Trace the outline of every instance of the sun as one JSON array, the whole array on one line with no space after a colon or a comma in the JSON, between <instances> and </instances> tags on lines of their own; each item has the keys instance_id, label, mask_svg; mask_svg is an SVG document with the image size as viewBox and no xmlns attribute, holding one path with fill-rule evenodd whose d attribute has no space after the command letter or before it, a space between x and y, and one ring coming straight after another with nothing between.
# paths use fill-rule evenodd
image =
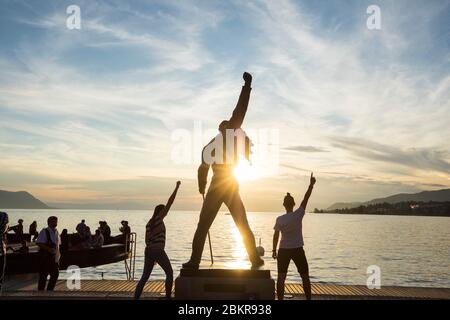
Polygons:
<instances>
[{"instance_id":1,"label":"sun","mask_svg":"<svg viewBox=\"0 0 450 320\"><path fill-rule=\"evenodd\" d=\"M256 166L250 164L243 156L239 155L239 159L238 164L235 168L233 172L234 175L239 182L242 182L253 181L261 177L262 175Z\"/></svg>"}]
</instances>

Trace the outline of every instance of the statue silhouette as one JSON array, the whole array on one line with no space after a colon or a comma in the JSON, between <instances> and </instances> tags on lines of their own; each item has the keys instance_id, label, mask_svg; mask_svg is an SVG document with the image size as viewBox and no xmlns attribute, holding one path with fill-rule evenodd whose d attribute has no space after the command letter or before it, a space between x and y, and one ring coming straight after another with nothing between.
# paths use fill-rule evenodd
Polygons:
<instances>
[{"instance_id":1,"label":"statue silhouette","mask_svg":"<svg viewBox=\"0 0 450 320\"><path fill-rule=\"evenodd\" d=\"M257 268L263 265L264 261L257 254L255 239L248 222L245 208L241 199L239 192L239 186L237 181L233 174L233 170L237 161L237 153L236 136L239 130L242 133L241 127L247 110L250 97L252 77L249 73L245 72L243 76L245 84L242 88L237 104L230 119L221 122L218 129L220 133L203 148L202 155L202 162L198 169L198 178L199 192L204 196L206 187L209 168L212 167L213 175L208 191L204 197L204 201L200 214L198 225L194 237L192 245L192 254L190 260L183 265L183 268L190 269L198 269L201 258L207 234L223 202L227 206L242 236L249 258L252 263L252 268ZM249 160L249 139L244 134L245 140L245 156ZM222 155L221 156L213 146L221 146ZM231 147L229 139L227 139L231 134L233 138ZM230 148L234 156L229 157ZM210 159L212 157L218 156L212 162ZM213 150L211 154L206 153L210 150Z\"/></svg>"}]
</instances>

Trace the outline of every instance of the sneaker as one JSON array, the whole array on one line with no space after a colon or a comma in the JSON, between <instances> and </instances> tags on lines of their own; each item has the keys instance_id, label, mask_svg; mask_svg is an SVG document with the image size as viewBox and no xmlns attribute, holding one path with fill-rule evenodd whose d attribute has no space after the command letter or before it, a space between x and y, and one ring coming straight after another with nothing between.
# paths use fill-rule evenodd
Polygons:
<instances>
[{"instance_id":1,"label":"sneaker","mask_svg":"<svg viewBox=\"0 0 450 320\"><path fill-rule=\"evenodd\" d=\"M187 262L183 264L182 263L182 268L185 269L197 269L199 268L199 264L197 263L191 262L193 261L189 261Z\"/></svg>"},{"instance_id":2,"label":"sneaker","mask_svg":"<svg viewBox=\"0 0 450 320\"><path fill-rule=\"evenodd\" d=\"M264 260L263 260L259 258L260 259L258 259L253 262L252 261L252 265L251 269L254 270L258 269L264 265Z\"/></svg>"}]
</instances>

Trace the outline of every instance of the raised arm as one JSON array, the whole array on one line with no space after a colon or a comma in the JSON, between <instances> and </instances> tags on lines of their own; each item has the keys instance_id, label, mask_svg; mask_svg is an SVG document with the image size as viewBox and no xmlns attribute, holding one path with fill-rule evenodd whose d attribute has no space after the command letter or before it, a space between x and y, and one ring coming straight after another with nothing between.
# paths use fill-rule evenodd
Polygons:
<instances>
[{"instance_id":1,"label":"raised arm","mask_svg":"<svg viewBox=\"0 0 450 320\"><path fill-rule=\"evenodd\" d=\"M300 206L306 211L306 208L307 204L312 192L314 184L316 183L316 180L312 173L311 172L310 183L310 184L306 193L305 194L303 201L302 201Z\"/></svg>"},{"instance_id":2,"label":"raised arm","mask_svg":"<svg viewBox=\"0 0 450 320\"><path fill-rule=\"evenodd\" d=\"M164 210L161 214L163 219L168 213L176 197L177 193L178 190L181 183L180 181L177 181L176 186L173 192L169 198L164 208Z\"/></svg>"},{"instance_id":3,"label":"raised arm","mask_svg":"<svg viewBox=\"0 0 450 320\"><path fill-rule=\"evenodd\" d=\"M245 84L242 88L237 104L229 121L229 128L236 129L240 128L243 122L248 106L250 97L252 77L248 72L244 72L243 77Z\"/></svg>"}]
</instances>

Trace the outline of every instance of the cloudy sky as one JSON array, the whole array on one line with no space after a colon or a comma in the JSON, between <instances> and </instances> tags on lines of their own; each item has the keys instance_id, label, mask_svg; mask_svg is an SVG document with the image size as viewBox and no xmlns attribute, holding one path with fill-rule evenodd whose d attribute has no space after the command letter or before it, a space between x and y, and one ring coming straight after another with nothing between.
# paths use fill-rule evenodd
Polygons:
<instances>
[{"instance_id":1,"label":"cloudy sky","mask_svg":"<svg viewBox=\"0 0 450 320\"><path fill-rule=\"evenodd\" d=\"M276 172L241 184L242 195L249 211L280 211L282 197L287 190L298 198L304 194L310 171L314 171L319 180L310 207L326 207L337 201L367 200L400 192L412 192L450 187L450 1L326 1L266 1L16 1L2 0L0 13L0 190L28 190L46 203L137 202L149 207L165 201L175 181L181 178L183 186L175 208L180 209L198 209L201 201L196 186L197 155L201 146L186 144L193 155L191 161L177 162L172 155L177 144L173 139L176 132L190 133L195 141L195 126L202 125L202 141L207 141L221 120L230 116L242 84L242 71L253 73L253 92L244 126L247 130L278 132L277 153L279 161ZM368 30L366 8L373 3L381 8L381 30ZM73 3L81 8L81 29L68 30L66 8Z\"/></svg>"}]
</instances>

